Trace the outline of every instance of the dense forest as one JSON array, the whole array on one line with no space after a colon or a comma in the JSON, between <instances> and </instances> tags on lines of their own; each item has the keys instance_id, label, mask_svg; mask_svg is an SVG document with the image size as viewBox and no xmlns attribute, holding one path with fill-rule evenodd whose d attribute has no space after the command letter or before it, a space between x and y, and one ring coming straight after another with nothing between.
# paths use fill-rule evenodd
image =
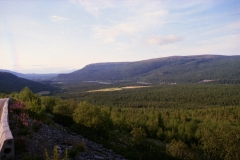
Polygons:
<instances>
[{"instance_id":1,"label":"dense forest","mask_svg":"<svg viewBox=\"0 0 240 160\"><path fill-rule=\"evenodd\" d=\"M68 93L62 93L58 95L64 98L71 98L82 101L86 101L93 104L103 106L101 105L112 107L131 107L135 108L150 107L158 108L181 107L186 108L192 107L197 108L212 105L210 106L215 106L240 105L240 85L236 85L232 84L231 85L215 84L186 84L164 85L157 85L151 86L135 89L125 89L115 92L87 92L86 88L89 84L84 86L80 86L79 89L86 90L82 92L75 92L73 86L65 86L71 88ZM117 87L113 85L109 87ZM95 84L95 88L98 86ZM87 88L91 90L93 88Z\"/></svg>"},{"instance_id":2,"label":"dense forest","mask_svg":"<svg viewBox=\"0 0 240 160\"><path fill-rule=\"evenodd\" d=\"M30 89L24 88L20 93L4 94L0 94L1 97L11 97L16 100L24 102L26 106L25 110L41 115L47 113L53 115L55 121L69 127L69 128L78 133L88 137L123 155L128 159L227 159L231 160L240 158L240 85L234 84L229 85L217 84L186 84L182 85L159 85L136 89L124 89L119 91L107 92L91 92L81 91L74 93L62 93L57 96L36 96Z\"/></svg>"}]
</instances>

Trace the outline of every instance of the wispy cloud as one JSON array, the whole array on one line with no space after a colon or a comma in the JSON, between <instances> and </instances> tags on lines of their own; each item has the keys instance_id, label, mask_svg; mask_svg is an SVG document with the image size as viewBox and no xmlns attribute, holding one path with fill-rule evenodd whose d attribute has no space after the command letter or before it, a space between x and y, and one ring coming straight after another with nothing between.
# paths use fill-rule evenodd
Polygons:
<instances>
[{"instance_id":1,"label":"wispy cloud","mask_svg":"<svg viewBox=\"0 0 240 160\"><path fill-rule=\"evenodd\" d=\"M63 17L54 15L53 15L51 16L50 17L51 21L54 22L59 22L68 21L71 19Z\"/></svg>"},{"instance_id":2,"label":"wispy cloud","mask_svg":"<svg viewBox=\"0 0 240 160\"><path fill-rule=\"evenodd\" d=\"M24 69L31 68L38 69L31 64L44 64L48 66L61 66L65 67L70 66L82 67L87 64L103 61L133 61L157 57L175 55L210 54L239 54L240 38L239 8L240 0L223 0L219 1L213 0L202 0L194 1L184 0L179 3L179 0L103 0L80 0L50 1L48 5L53 7L47 7L43 4L35 1L0 1L0 15L4 15L0 19L0 39L3 41L0 44L1 56L7 59L0 66L7 68L17 68ZM46 72L54 71L43 66L38 67ZM51 61L58 55L58 61ZM12 66L19 63L22 67ZM12 55L16 56L15 61L12 60ZM47 16L47 20L42 18ZM13 67L5 67L9 65Z\"/></svg>"},{"instance_id":3,"label":"wispy cloud","mask_svg":"<svg viewBox=\"0 0 240 160\"><path fill-rule=\"evenodd\" d=\"M116 41L117 37L125 35L130 35L138 31L137 25L136 27L134 23L129 23L125 22L127 23L118 23L111 26L97 26L93 28L94 35L93 36L98 39L102 39L104 43L111 43Z\"/></svg>"},{"instance_id":4,"label":"wispy cloud","mask_svg":"<svg viewBox=\"0 0 240 160\"><path fill-rule=\"evenodd\" d=\"M182 41L183 39L182 37L174 35L169 35L167 36L152 36L147 39L147 44L152 45L165 45L178 42Z\"/></svg>"},{"instance_id":5,"label":"wispy cloud","mask_svg":"<svg viewBox=\"0 0 240 160\"><path fill-rule=\"evenodd\" d=\"M75 0L75 1L71 0L72 2L73 4L73 2L76 3L76 1L77 1L84 7L87 11L88 12L96 17L101 13L101 11L107 8L109 8L113 7L113 6L112 2L114 1L105 0L101 1L101 2L97 0L90 0L92 1L85 0Z\"/></svg>"},{"instance_id":6,"label":"wispy cloud","mask_svg":"<svg viewBox=\"0 0 240 160\"><path fill-rule=\"evenodd\" d=\"M133 42L134 41L133 39L147 33L148 32L153 28L158 27L158 28L162 26L165 22L165 19L168 14L168 11L155 6L154 7L152 3L146 3L146 5L138 5L141 3L132 2L130 6L129 7L129 3L121 3L120 6L110 6L115 9L115 14L119 16L118 17L112 16L107 16L105 19L106 23L105 24L101 24L95 25L92 29L93 33L93 37L99 40L104 43L111 43L116 42L121 39L125 38ZM108 5L104 5L105 7ZM123 13L123 9L124 7L124 11Z\"/></svg>"},{"instance_id":7,"label":"wispy cloud","mask_svg":"<svg viewBox=\"0 0 240 160\"><path fill-rule=\"evenodd\" d=\"M170 7L175 15L176 13L176 16L185 16L190 15L201 12L214 6L220 3L222 3L221 1L207 0L201 0L197 1L183 1L177 5L173 6L168 6L169 9ZM172 5L173 3L173 1L169 1L168 5ZM177 1L174 3L178 3Z\"/></svg>"}]
</instances>

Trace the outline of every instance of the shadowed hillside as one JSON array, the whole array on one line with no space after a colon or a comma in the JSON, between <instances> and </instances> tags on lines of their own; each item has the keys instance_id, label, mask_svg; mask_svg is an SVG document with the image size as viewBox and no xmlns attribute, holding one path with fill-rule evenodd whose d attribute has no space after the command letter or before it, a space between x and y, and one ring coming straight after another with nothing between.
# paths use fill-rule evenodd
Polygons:
<instances>
[{"instance_id":1,"label":"shadowed hillside","mask_svg":"<svg viewBox=\"0 0 240 160\"><path fill-rule=\"evenodd\" d=\"M61 74L52 79L55 81L96 81L116 81L120 80L141 81L157 83L164 82L172 82L191 83L198 82L204 80L240 80L240 56L229 56L207 55L200 56L178 56L162 58L133 62L104 63L100 63L92 64L88 65L82 69L76 71L68 74Z\"/></svg>"},{"instance_id":2,"label":"shadowed hillside","mask_svg":"<svg viewBox=\"0 0 240 160\"><path fill-rule=\"evenodd\" d=\"M17 91L15 92L17 92L21 91L23 88L27 86L28 87L34 92L39 92L44 90L51 91L55 89L55 88L48 85L46 85L36 82L22 78L20 78L10 73L4 72L0 72L0 92L6 92L8 93Z\"/></svg>"}]
</instances>

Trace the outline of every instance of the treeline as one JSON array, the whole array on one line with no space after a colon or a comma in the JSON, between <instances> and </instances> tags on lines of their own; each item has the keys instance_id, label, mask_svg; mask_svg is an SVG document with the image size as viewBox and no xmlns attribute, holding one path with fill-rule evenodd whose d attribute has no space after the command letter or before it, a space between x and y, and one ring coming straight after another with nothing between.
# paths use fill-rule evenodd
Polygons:
<instances>
[{"instance_id":1,"label":"treeline","mask_svg":"<svg viewBox=\"0 0 240 160\"><path fill-rule=\"evenodd\" d=\"M94 93L84 96L79 99L62 99L54 97L40 97L34 94L27 87L20 92L9 95L25 102L28 110L41 114L48 113L54 115L54 120L65 125L79 133L94 137L95 136L99 139L130 159L230 159L240 159L240 114L239 95L240 90L238 85L175 85L173 86L159 86L155 88L149 88L132 90L128 90L117 92ZM157 104L159 100L159 106L138 106L143 104L149 104L154 101ZM130 104L134 102L140 105L136 106ZM123 104L124 107L114 107ZM224 98L227 103L222 103ZM105 105L104 100L107 102Z\"/></svg>"}]
</instances>

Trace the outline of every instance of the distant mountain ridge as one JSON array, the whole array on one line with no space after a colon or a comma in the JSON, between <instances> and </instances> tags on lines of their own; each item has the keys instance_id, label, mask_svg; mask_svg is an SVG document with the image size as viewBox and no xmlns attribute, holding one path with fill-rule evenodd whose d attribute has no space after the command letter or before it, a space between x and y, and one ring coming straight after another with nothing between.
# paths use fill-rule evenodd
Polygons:
<instances>
[{"instance_id":1,"label":"distant mountain ridge","mask_svg":"<svg viewBox=\"0 0 240 160\"><path fill-rule=\"evenodd\" d=\"M38 81L42 81L49 80L58 75L59 74L35 74L33 73L29 74L25 74L12 71L8 70L0 69L0 72L7 72L15 75L21 78L24 78L30 80Z\"/></svg>"},{"instance_id":2,"label":"distant mountain ridge","mask_svg":"<svg viewBox=\"0 0 240 160\"><path fill-rule=\"evenodd\" d=\"M36 92L45 91L50 91L55 90L55 88L48 85L42 84L37 82L22 78L18 77L15 75L11 73L4 72L0 72L0 92L10 93L13 92L17 92L21 91L24 87L29 87L32 91L36 93Z\"/></svg>"},{"instance_id":3,"label":"distant mountain ridge","mask_svg":"<svg viewBox=\"0 0 240 160\"><path fill-rule=\"evenodd\" d=\"M176 56L161 58L152 59L140 61L132 62L118 62L100 63L90 64L81 69L71 73L67 74L60 74L51 80L58 81L72 82L91 81L119 81L123 80L134 81L140 81L156 83L163 82L174 82L189 83L198 82L204 80L225 80L240 79L240 56L232 56L210 55L201 55L197 56Z\"/></svg>"}]
</instances>

